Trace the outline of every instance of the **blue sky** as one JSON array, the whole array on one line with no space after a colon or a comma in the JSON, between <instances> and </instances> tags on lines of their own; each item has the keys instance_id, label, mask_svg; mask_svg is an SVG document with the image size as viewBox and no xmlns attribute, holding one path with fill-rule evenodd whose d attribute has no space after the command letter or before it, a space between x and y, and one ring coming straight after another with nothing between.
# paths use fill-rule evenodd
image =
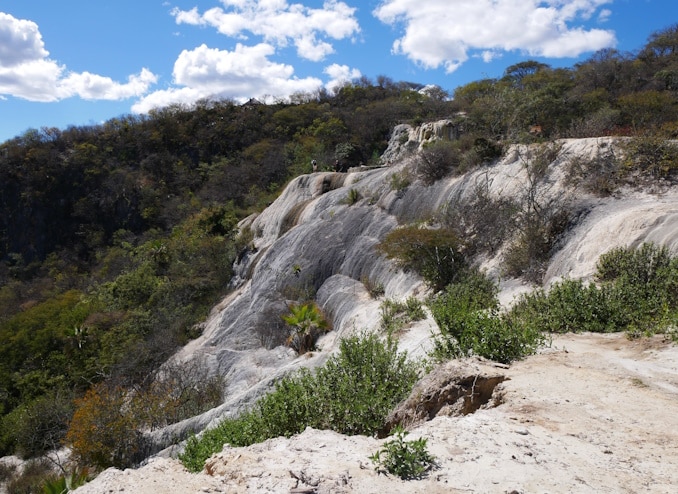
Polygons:
<instances>
[{"instance_id":1,"label":"blue sky","mask_svg":"<svg viewBox=\"0 0 678 494\"><path fill-rule=\"evenodd\" d=\"M570 67L603 47L632 52L643 46L651 33L678 23L678 0L661 0L239 0L0 0L0 143L33 128L97 124L114 117L176 103L188 104L205 97L230 98L241 102L253 97L270 101L323 86L330 90L352 78L365 76L374 81L381 74L393 80L437 85L448 91L477 79L500 77L507 66L532 58L555 67Z\"/></svg>"}]
</instances>

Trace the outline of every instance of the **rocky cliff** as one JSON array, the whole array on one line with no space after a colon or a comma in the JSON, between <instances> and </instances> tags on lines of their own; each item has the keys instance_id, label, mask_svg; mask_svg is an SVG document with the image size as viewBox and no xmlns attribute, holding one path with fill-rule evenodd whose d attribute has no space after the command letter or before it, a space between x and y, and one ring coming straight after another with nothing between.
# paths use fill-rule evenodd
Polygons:
<instances>
[{"instance_id":1,"label":"rocky cliff","mask_svg":"<svg viewBox=\"0 0 678 494\"><path fill-rule=\"evenodd\" d=\"M204 327L203 334L175 355L175 360L204 359L213 371L227 376L226 399L222 406L153 434L156 450L170 444L172 439L206 427L248 405L269 388L277 377L298 367L321 365L334 349L339 338L352 331L377 329L380 319L380 301L371 297L365 284L382 285L385 298L402 300L409 296L424 297L427 289L417 274L403 272L374 248L397 225L415 222L432 222L449 208L464 201L481 182L492 197L524 198L528 193L537 195L542 203L566 203L576 215L558 245L544 276L544 285L564 277L586 278L592 276L598 256L613 247L653 241L678 250L678 190L669 186L652 192L625 189L616 195L600 198L584 192L581 188L564 185L566 165L575 157L594 156L612 144L612 138L560 140L556 153L536 181L526 165L529 148L518 146L509 149L499 161L463 175L450 177L427 187L415 178L416 155L426 141L455 138L458 130L453 121L443 121L416 128L405 125L398 126L382 159L383 166L375 169L351 168L348 173L315 173L297 177L265 211L242 222L239 228L251 235L250 246L237 263L233 292L214 308ZM281 331L280 318L289 303L301 294L312 296L330 319L333 329L319 340L319 351L299 357L289 348L275 345ZM502 303L509 305L518 294L534 287L522 279L505 279L502 267L503 247L477 260L480 266L500 282ZM399 344L411 354L425 355L435 323L429 318L408 329ZM394 186L406 179L411 183L407 186Z\"/></svg>"}]
</instances>

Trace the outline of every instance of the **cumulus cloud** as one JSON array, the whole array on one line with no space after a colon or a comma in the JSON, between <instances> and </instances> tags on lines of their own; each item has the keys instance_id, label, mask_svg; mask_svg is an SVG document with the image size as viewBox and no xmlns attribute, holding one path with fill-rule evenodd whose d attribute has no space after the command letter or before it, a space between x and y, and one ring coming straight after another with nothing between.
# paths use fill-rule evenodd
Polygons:
<instances>
[{"instance_id":1,"label":"cumulus cloud","mask_svg":"<svg viewBox=\"0 0 678 494\"><path fill-rule=\"evenodd\" d=\"M313 8L297 3L289 3L284 0L221 0L221 6L208 9L201 13L195 8L188 10L173 9L171 13L177 24L212 27L222 34L239 42L232 50L208 47L204 44L194 49L182 51L175 61L173 73L173 87L154 92L142 98L133 106L132 111L143 113L153 108L174 104L190 104L201 98L223 98L243 102L253 97L263 100L285 99L294 94L315 92L324 84L318 77L295 77L293 65L276 62L275 58L283 48L293 46L299 58L315 62L321 61L334 52L333 41L350 39L361 32L355 15L356 9L338 0L327 0L321 8ZM324 70L330 79L324 87L334 88L360 76L360 72L347 66L332 65Z\"/></svg>"},{"instance_id":2,"label":"cumulus cloud","mask_svg":"<svg viewBox=\"0 0 678 494\"><path fill-rule=\"evenodd\" d=\"M358 69L351 68L346 65L333 64L325 68L323 72L330 77L330 81L325 84L325 87L329 90L333 90L342 87L352 80L360 78L362 74Z\"/></svg>"},{"instance_id":3,"label":"cumulus cloud","mask_svg":"<svg viewBox=\"0 0 678 494\"><path fill-rule=\"evenodd\" d=\"M0 12L0 67L7 68L15 67L24 63L29 62L47 57L49 54L45 48L37 24L31 21L17 19L6 13Z\"/></svg>"},{"instance_id":4,"label":"cumulus cloud","mask_svg":"<svg viewBox=\"0 0 678 494\"><path fill-rule=\"evenodd\" d=\"M272 62L269 58L275 53L275 47L264 42L253 46L248 46L238 43L233 51L210 48L204 44L193 50L183 50L175 62L173 73L175 87L155 92L141 99L131 110L144 113L153 108L176 104L190 104L201 98L223 98L243 102L252 97L264 99L271 98L284 98L294 93L316 91L322 84L322 80L313 77L301 78L294 77L294 69L290 65Z\"/></svg>"},{"instance_id":5,"label":"cumulus cloud","mask_svg":"<svg viewBox=\"0 0 678 494\"><path fill-rule=\"evenodd\" d=\"M446 0L384 0L372 13L385 24L403 27L404 32L393 44L393 52L404 55L425 68L435 68L444 67L447 72L452 72L472 56L479 56L485 59L496 58L500 52L516 50L534 56L557 57L575 57L587 51L594 51L615 45L616 39L611 31L592 28L584 28L582 24L598 15L598 21L604 21L609 15L609 10L600 8L613 0L460 0L453 3Z\"/></svg>"},{"instance_id":6,"label":"cumulus cloud","mask_svg":"<svg viewBox=\"0 0 678 494\"><path fill-rule=\"evenodd\" d=\"M157 82L157 77L147 69L142 69L139 75L129 75L127 84L121 84L116 82L109 78L87 72L81 73L70 73L58 83L58 93L61 98L71 97L76 95L84 99L91 100L121 100L141 96L148 91L149 86Z\"/></svg>"},{"instance_id":7,"label":"cumulus cloud","mask_svg":"<svg viewBox=\"0 0 678 494\"><path fill-rule=\"evenodd\" d=\"M120 100L144 94L158 78L145 68L137 75L130 76L127 83L122 84L109 78L86 72L80 73L68 72L66 67L50 59L37 24L31 21L18 19L8 14L0 12L0 95L8 95L32 101L50 102L76 96L88 99Z\"/></svg>"},{"instance_id":8,"label":"cumulus cloud","mask_svg":"<svg viewBox=\"0 0 678 494\"><path fill-rule=\"evenodd\" d=\"M335 50L330 40L342 40L356 36L361 31L355 15L356 9L336 0L327 0L321 8L313 8L297 3L289 4L284 0L260 0L256 1L222 0L223 7L210 8L201 15L196 8L186 11L175 8L172 13L177 24L187 24L213 27L226 36L247 40L250 35L261 37L264 42L278 47L295 46L298 56L311 61L321 61Z\"/></svg>"}]
</instances>

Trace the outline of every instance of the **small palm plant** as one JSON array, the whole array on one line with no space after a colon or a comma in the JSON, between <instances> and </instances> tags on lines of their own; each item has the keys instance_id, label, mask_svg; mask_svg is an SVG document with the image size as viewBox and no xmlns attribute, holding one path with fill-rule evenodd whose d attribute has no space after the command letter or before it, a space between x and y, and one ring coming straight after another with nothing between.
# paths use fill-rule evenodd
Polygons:
<instances>
[{"instance_id":1,"label":"small palm plant","mask_svg":"<svg viewBox=\"0 0 678 494\"><path fill-rule=\"evenodd\" d=\"M290 328L290 333L287 339L287 344L300 354L306 353L314 348L316 341L320 334L328 330L328 324L320 308L312 302L301 304L297 304L290 306L290 313L281 317Z\"/></svg>"}]
</instances>

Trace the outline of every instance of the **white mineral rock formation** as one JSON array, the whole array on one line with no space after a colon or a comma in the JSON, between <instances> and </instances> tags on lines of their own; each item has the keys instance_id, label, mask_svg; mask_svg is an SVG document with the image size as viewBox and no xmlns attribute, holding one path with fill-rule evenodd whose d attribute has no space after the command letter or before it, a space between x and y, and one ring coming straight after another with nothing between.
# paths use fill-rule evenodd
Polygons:
<instances>
[{"instance_id":1,"label":"white mineral rock formation","mask_svg":"<svg viewBox=\"0 0 678 494\"><path fill-rule=\"evenodd\" d=\"M282 375L301 366L320 366L337 346L338 338L355 331L376 331L380 322L380 301L370 297L364 282L383 285L387 299L403 300L409 296L426 297L426 287L416 274L403 272L374 248L398 224L430 220L440 214L450 203L471 194L476 183L486 183L491 196L521 198L529 187L525 157L528 149L517 146L509 150L499 162L461 176L450 177L427 187L413 179L416 152L423 140L454 137L456 126L449 120L416 128L397 126L385 156L391 166L342 174L325 172L299 176L291 182L277 200L259 215L242 221L241 227L254 233L251 248L236 264L235 290L215 308L204 326L204 333L174 356L178 362L200 357L210 364L212 372L227 376L226 401L218 408L151 434L156 451L168 445L174 439L205 428L251 404ZM678 251L678 189L668 188L660 194L625 191L608 198L598 198L563 185L565 164L574 156L590 156L611 144L612 138L564 139L557 157L548 167L538 189L541 201L564 201L581 213L549 265L544 281L545 285L564 277L591 278L598 256L611 248L653 241ZM319 351L299 357L287 347L266 348L267 338L280 327L280 316L298 293L311 294L331 321L333 330L318 340ZM508 305L521 293L534 287L522 281L502 278L502 250L482 261L481 267L501 282L500 302ZM400 339L401 348L416 356L423 356L430 347L430 336L436 324L429 318L414 325ZM412 184L402 190L394 190L392 183L395 174L411 176ZM348 200L350 190L358 191L358 201Z\"/></svg>"}]
</instances>

